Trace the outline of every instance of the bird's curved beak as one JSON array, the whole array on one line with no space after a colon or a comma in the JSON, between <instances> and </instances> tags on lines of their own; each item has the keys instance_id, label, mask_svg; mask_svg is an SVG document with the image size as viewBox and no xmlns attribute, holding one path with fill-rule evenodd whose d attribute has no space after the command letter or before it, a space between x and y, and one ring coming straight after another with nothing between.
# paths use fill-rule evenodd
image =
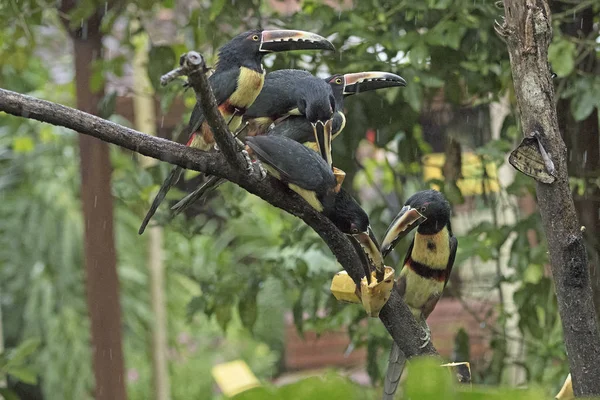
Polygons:
<instances>
[{"instance_id":1,"label":"bird's curved beak","mask_svg":"<svg viewBox=\"0 0 600 400\"><path fill-rule=\"evenodd\" d=\"M384 236L381 247L381 252L384 259L390 251L394 248L398 241L407 235L411 231L424 222L427 218L421 214L418 210L407 205L402 208L401 210L389 226Z\"/></svg>"},{"instance_id":2,"label":"bird's curved beak","mask_svg":"<svg viewBox=\"0 0 600 400\"><path fill-rule=\"evenodd\" d=\"M296 50L328 50L335 51L335 48L331 42L325 38L317 34L309 32L297 30L263 30L259 51L264 53L277 52Z\"/></svg>"},{"instance_id":3,"label":"bird's curved beak","mask_svg":"<svg viewBox=\"0 0 600 400\"><path fill-rule=\"evenodd\" d=\"M332 119L325 122L319 121L312 124L318 151L321 155L327 162L332 167Z\"/></svg>"},{"instance_id":4,"label":"bird's curved beak","mask_svg":"<svg viewBox=\"0 0 600 400\"><path fill-rule=\"evenodd\" d=\"M369 225L367 231L351 235L355 237L362 247L377 271L383 274L384 268L384 264L383 257L381 253L379 244L370 226Z\"/></svg>"},{"instance_id":5,"label":"bird's curved beak","mask_svg":"<svg viewBox=\"0 0 600 400\"><path fill-rule=\"evenodd\" d=\"M369 72L349 73L344 75L344 88L343 95L349 95L384 88L403 86L403 88L407 84L404 78L398 75L391 73L375 71L371 71Z\"/></svg>"}]
</instances>

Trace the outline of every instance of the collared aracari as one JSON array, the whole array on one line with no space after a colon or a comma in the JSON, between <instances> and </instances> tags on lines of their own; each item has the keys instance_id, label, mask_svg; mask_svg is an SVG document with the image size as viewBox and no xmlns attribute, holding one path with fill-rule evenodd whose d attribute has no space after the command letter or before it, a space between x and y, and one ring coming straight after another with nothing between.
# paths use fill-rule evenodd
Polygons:
<instances>
[{"instance_id":1,"label":"collared aracari","mask_svg":"<svg viewBox=\"0 0 600 400\"><path fill-rule=\"evenodd\" d=\"M293 93L293 88L298 85L291 80L296 79L301 83L303 78L315 79L309 72L301 70L288 70L275 71L267 74L262 91L252 106L244 115L244 119L249 121L252 125L249 136L255 136L263 134L283 135L306 145L314 150L319 151L316 141L315 127L305 115L296 115L301 113L293 96L299 93ZM400 76L386 72L373 71L360 73L337 74L323 80L330 85L335 103L331 129L331 140L338 136L345 126L346 118L343 112L343 106L344 98L355 94L383 88L406 86L406 81ZM225 180L212 176L207 182L173 206L174 213L180 213L191 204L200 199L208 192L219 186ZM274 128L267 130L274 123Z\"/></svg>"},{"instance_id":2,"label":"collared aracari","mask_svg":"<svg viewBox=\"0 0 600 400\"><path fill-rule=\"evenodd\" d=\"M292 190L298 194L312 207L323 214L333 222L340 231L352 237L358 241L374 263L380 258L379 245L370 225L369 219L366 213L349 193L343 189L336 179L331 168L320 155L297 142L284 136L264 135L247 138L247 144L253 156L259 159L270 174L285 184ZM368 250L377 250L375 255Z\"/></svg>"},{"instance_id":3,"label":"collared aracari","mask_svg":"<svg viewBox=\"0 0 600 400\"><path fill-rule=\"evenodd\" d=\"M450 219L451 209L450 204L440 192L433 190L425 190L412 195L388 228L382 242L382 256L384 257L393 249L400 239L407 235L413 229L417 229L404 260L403 267L396 282L396 289L403 298L414 316L422 325L425 332L423 348L430 340L430 333L426 320L437 304L448 281L454 263L458 242L452 232ZM383 400L392 400L403 369L405 359L404 355L394 341L390 354L387 373L385 378Z\"/></svg>"},{"instance_id":4,"label":"collared aracari","mask_svg":"<svg viewBox=\"0 0 600 400\"><path fill-rule=\"evenodd\" d=\"M336 138L341 132L345 126L346 122L346 118L343 112L344 99L349 96L356 94L384 88L406 86L406 81L401 77L395 74L377 71L372 71L368 72L364 72L341 74L337 74L324 79L331 86L335 100L335 109L332 126L332 140ZM291 116L278 123L282 126L276 131L267 133L279 134L283 134L314 149L315 145L312 128L306 119L298 116Z\"/></svg>"},{"instance_id":5,"label":"collared aracari","mask_svg":"<svg viewBox=\"0 0 600 400\"><path fill-rule=\"evenodd\" d=\"M332 88L324 80L314 76L307 71L292 69L283 69L267 74L264 87L260 94L244 116L245 120L251 121L253 131L249 136L255 136L264 132L272 123L286 118L293 115L300 116L307 121L311 129L313 139L317 144L318 150L331 166L330 145L331 139L331 126L336 101Z\"/></svg>"},{"instance_id":6,"label":"collared aracari","mask_svg":"<svg viewBox=\"0 0 600 400\"><path fill-rule=\"evenodd\" d=\"M219 49L218 59L214 72L208 79L218 104L219 110L228 123L231 130L237 129L241 123L241 118L244 113L252 104L260 93L264 83L265 72L262 65L262 59L265 54L284 51L317 49L324 50L334 50L333 46L328 40L321 36L313 33L295 30L251 30L237 36ZM192 112L186 131L189 137L187 145L207 151L214 148L214 140L212 132L205 120L201 106L197 103ZM181 167L175 167L163 183L141 225L138 234L142 234L149 221L166 195L168 191L178 180L183 170Z\"/></svg>"}]
</instances>

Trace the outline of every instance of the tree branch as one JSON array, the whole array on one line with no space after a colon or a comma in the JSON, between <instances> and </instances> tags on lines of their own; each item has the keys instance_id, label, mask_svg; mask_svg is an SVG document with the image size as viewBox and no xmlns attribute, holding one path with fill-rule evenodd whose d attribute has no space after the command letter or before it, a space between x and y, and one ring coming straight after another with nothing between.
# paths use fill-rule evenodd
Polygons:
<instances>
[{"instance_id":1,"label":"tree branch","mask_svg":"<svg viewBox=\"0 0 600 400\"><path fill-rule=\"evenodd\" d=\"M557 179L552 184L537 182L537 195L550 255L551 266L573 382L576 396L600 395L600 336L594 308L586 250L570 190L567 166L567 152L558 127L551 74L548 67L548 48L552 34L551 15L547 0L504 0L505 24L497 26L498 33L505 38L509 52L516 96L523 133L527 137L536 131L540 139L541 148L545 148L555 167L554 172L547 171Z\"/></svg>"},{"instance_id":2,"label":"tree branch","mask_svg":"<svg viewBox=\"0 0 600 400\"><path fill-rule=\"evenodd\" d=\"M0 89L0 110L19 117L32 119L71 129L83 134L89 135L156 159L224 178L234 183L271 204L300 218L319 234L344 268L355 282L359 283L364 274L358 255L347 237L336 228L331 221L308 205L300 196L288 189L279 181L270 177L262 181L249 174L243 169L238 169L229 164L221 154L204 152L181 145L177 143L144 134L134 130L65 106L9 91ZM408 358L426 354L438 354L431 343L420 349L422 331L409 310L396 291L392 291L390 299L380 312L380 319L394 340ZM206 118L210 126L217 126L224 123L223 118L215 120L214 113L206 113Z\"/></svg>"}]
</instances>

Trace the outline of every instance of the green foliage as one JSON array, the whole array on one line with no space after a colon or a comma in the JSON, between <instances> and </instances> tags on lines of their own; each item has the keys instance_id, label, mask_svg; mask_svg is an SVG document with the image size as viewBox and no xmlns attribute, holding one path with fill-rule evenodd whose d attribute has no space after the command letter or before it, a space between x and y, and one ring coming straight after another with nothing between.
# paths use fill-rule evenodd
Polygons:
<instances>
[{"instance_id":1,"label":"green foliage","mask_svg":"<svg viewBox=\"0 0 600 400\"><path fill-rule=\"evenodd\" d=\"M285 385L277 388L271 387L260 387L248 390L237 395L231 398L237 400L264 400L287 399L291 400L310 399L325 399L338 400L375 398L372 394L373 391L357 385L349 380L334 373L329 372L320 377L314 377L306 378L294 383Z\"/></svg>"},{"instance_id":2,"label":"green foliage","mask_svg":"<svg viewBox=\"0 0 600 400\"><path fill-rule=\"evenodd\" d=\"M29 339L24 341L16 348L4 353L0 354L0 372L4 375L4 379L8 375L26 384L35 384L37 381L37 376L35 372L27 362L27 361L38 348L40 344L39 339Z\"/></svg>"},{"instance_id":3,"label":"green foliage","mask_svg":"<svg viewBox=\"0 0 600 400\"><path fill-rule=\"evenodd\" d=\"M174 21L177 37L154 41L148 49L148 74L165 112L181 90L175 85L161 89L157 78L176 64L178 55L189 49L201 50L211 65L216 61L216 49L234 34L260 25L311 30L332 38L339 52L334 54L314 52L278 54L265 59L269 69L288 67L305 68L325 76L332 73L383 70L398 73L408 81L408 87L352 96L345 103L348 124L334 146L335 165L348 172L347 187L364 194L364 188L377 189L376 195L366 194L364 204L376 232L382 233L401 203L413 192L429 186L422 178L422 156L441 149L432 147L421 125L443 113L428 108L441 89L453 113L474 102L484 107L511 89L509 59L504 45L493 31L494 20L502 13L492 2L443 0L383 2L377 0L355 1L352 9L336 9L318 0L301 1L302 12L288 16L278 15L266 1L236 0L234 5L226 1L201 2ZM347 326L354 345L368 347L368 371L374 382L379 382L390 344L389 336L378 320L365 321L361 306L340 305L327 290L332 275L340 269L316 234L296 220L228 183L191 218L180 216L164 229L172 399L212 398L211 365L242 357L261 379L275 375L283 349L284 313L291 311L298 331L314 330L319 333ZM2 298L7 342L12 347L38 337L42 344L22 367L39 374L46 398L91 398L93 384L87 315L84 299L77 148L74 134L26 120L0 115L0 164L5 174L0 175L0 291ZM556 384L565 373L566 364L555 300L543 267L547 262L545 244L532 248L526 237L531 230L541 237L540 221L536 215L506 223L496 214L492 221L479 222L461 237L455 270L468 260L500 262L502 246L510 246L509 273L494 275L490 291L510 282L519 285L514 297L526 348L527 381ZM130 399L151 398L150 336L152 316L149 301L145 238L136 235L138 224L168 167L164 164L143 171L127 152L111 151L117 245ZM49 64L71 73L71 58L55 60L55 54L63 54L68 37L52 2L25 0L0 2L0 86L73 105L74 85L56 83ZM600 78L577 69L582 52L598 51L594 47L561 34L558 24L548 58L559 78L558 94L569 101L575 119L584 120L600 103ZM124 50L134 49L137 33L149 31L161 7L179 12L173 0L143 1L108 9L101 28ZM239 398L378 398L373 392L331 374L323 379L312 378L280 388L262 388L244 393ZM520 132L510 117L500 140L491 141L474 126L447 128L486 161L501 166ZM433 373L428 385L409 376L405 389L419 398L454 396L458 398L539 398L525 391L458 390L443 374ZM500 307L491 344L494 352L490 361L474 375L481 382L501 384L508 339L502 329L509 315ZM92 65L94 91L126 72L131 56L125 50ZM532 182L518 174L514 183L497 194L488 193L475 199L477 209L513 207L507 196L532 191ZM354 156L368 128L374 130L376 146L387 149L386 159L366 159L358 166ZM81 21L107 2L84 0L68 13L72 27L81 27ZM102 115L121 122L115 92L107 92L101 104ZM459 204L465 198L456 185L438 181L448 198ZM410 370L413 377L425 376L439 367L415 364ZM406 250L406 240L390 258L397 264ZM155 220L167 222L164 206ZM181 192L172 190L169 199L181 198ZM191 110L193 94L186 94L187 104Z\"/></svg>"},{"instance_id":4,"label":"green foliage","mask_svg":"<svg viewBox=\"0 0 600 400\"><path fill-rule=\"evenodd\" d=\"M406 377L399 389L398 399L412 399L435 400L441 399L458 400L480 400L497 399L542 400L547 398L543 391L537 388L521 389L473 387L458 384L449 369L440 366L439 359L427 358L420 358L408 363ZM310 377L276 388L268 386L257 387L243 392L231 398L233 400L256 400L287 399L291 400L312 399L380 399L380 392L362 387L344 377L329 372L319 377Z\"/></svg>"}]
</instances>

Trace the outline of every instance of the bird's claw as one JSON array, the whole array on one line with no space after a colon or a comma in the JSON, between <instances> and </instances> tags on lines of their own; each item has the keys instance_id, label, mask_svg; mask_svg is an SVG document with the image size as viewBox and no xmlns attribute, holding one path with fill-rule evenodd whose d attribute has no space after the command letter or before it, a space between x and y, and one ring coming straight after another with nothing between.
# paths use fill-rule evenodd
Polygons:
<instances>
[{"instance_id":1,"label":"bird's claw","mask_svg":"<svg viewBox=\"0 0 600 400\"><path fill-rule=\"evenodd\" d=\"M241 152L242 156L243 155L246 162L246 170L249 174L253 172L254 170L253 163L251 158L248 152L244 149L242 149Z\"/></svg>"},{"instance_id":2,"label":"bird's claw","mask_svg":"<svg viewBox=\"0 0 600 400\"><path fill-rule=\"evenodd\" d=\"M267 175L267 172L260 162L260 161L257 160L257 166L259 170L259 180L261 181L265 179Z\"/></svg>"},{"instance_id":3,"label":"bird's claw","mask_svg":"<svg viewBox=\"0 0 600 400\"><path fill-rule=\"evenodd\" d=\"M420 337L420 341L421 339L423 342L420 346L420 348L422 348L426 347L429 343L431 339L431 333L429 329L427 328L423 328L424 334L424 336Z\"/></svg>"}]
</instances>

